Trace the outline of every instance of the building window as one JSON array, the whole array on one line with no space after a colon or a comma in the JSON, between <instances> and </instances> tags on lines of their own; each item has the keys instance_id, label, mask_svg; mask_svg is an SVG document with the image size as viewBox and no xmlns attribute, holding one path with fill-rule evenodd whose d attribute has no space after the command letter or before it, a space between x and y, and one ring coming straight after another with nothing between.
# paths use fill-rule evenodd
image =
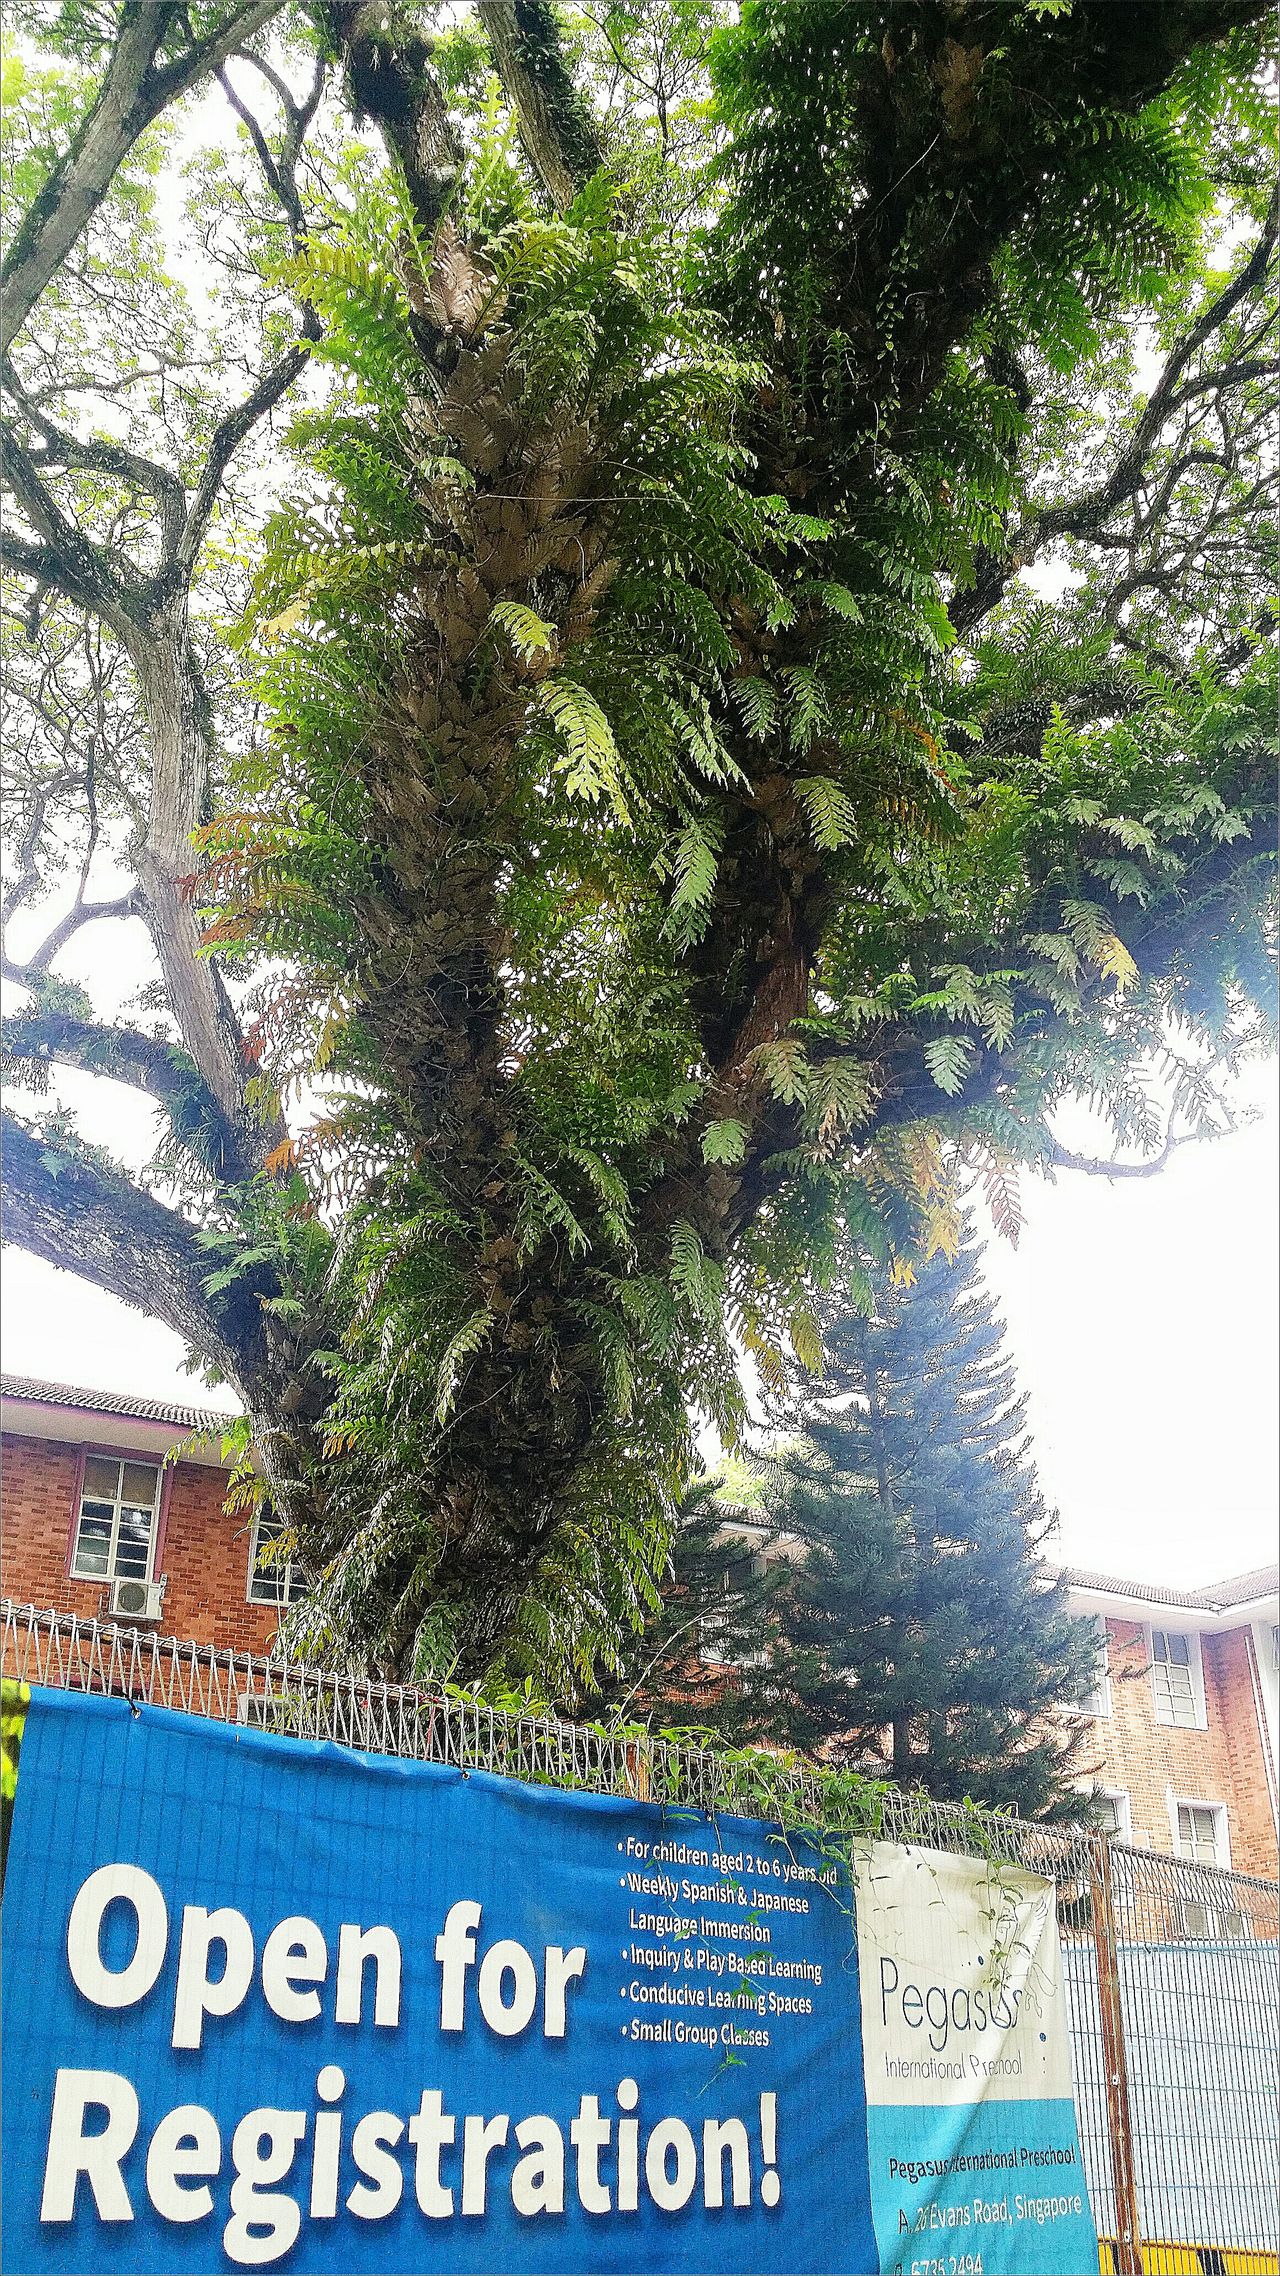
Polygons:
<instances>
[{"instance_id":1,"label":"building window","mask_svg":"<svg viewBox=\"0 0 1280 2276\"><path fill-rule=\"evenodd\" d=\"M71 1567L71 1577L89 1580L151 1579L162 1473L159 1466L91 1453L85 1457Z\"/></svg>"},{"instance_id":2,"label":"building window","mask_svg":"<svg viewBox=\"0 0 1280 2276\"><path fill-rule=\"evenodd\" d=\"M1095 1656L1092 1682L1072 1705L1069 1711L1093 1718L1109 1718L1112 1711L1107 1649L1107 1627L1105 1619L1099 1617L1082 1621L1081 1626L1092 1630L1095 1642Z\"/></svg>"},{"instance_id":3,"label":"building window","mask_svg":"<svg viewBox=\"0 0 1280 2276\"><path fill-rule=\"evenodd\" d=\"M1178 1855L1197 1865L1214 1867L1226 1864L1225 1813L1221 1805L1179 1801L1176 1805L1176 1835Z\"/></svg>"},{"instance_id":4,"label":"building window","mask_svg":"<svg viewBox=\"0 0 1280 2276\"><path fill-rule=\"evenodd\" d=\"M276 1546L288 1530L285 1519L265 1511L256 1517L251 1533L249 1563L248 1601L282 1608L298 1600L304 1593L305 1583L290 1557L279 1553Z\"/></svg>"},{"instance_id":5,"label":"building window","mask_svg":"<svg viewBox=\"0 0 1280 2276\"><path fill-rule=\"evenodd\" d=\"M1197 1634L1153 1629L1151 1633L1152 1678L1156 1719L1162 1724L1203 1729L1205 1722L1199 1638Z\"/></svg>"},{"instance_id":6,"label":"building window","mask_svg":"<svg viewBox=\"0 0 1280 2276\"><path fill-rule=\"evenodd\" d=\"M731 1621L727 1602L725 1610L705 1614L698 1622L699 1661L708 1666L734 1666L742 1669L762 1667L768 1664L768 1651L762 1648L751 1650L734 1649L731 1640ZM732 1561L721 1573L721 1589L726 1600L735 1601L741 1599L753 1584L763 1579L767 1570L767 1560L760 1553L749 1553Z\"/></svg>"},{"instance_id":7,"label":"building window","mask_svg":"<svg viewBox=\"0 0 1280 2276\"><path fill-rule=\"evenodd\" d=\"M1099 1790L1092 1796L1098 1829L1108 1841L1128 1842L1132 1839L1130 1797L1126 1790Z\"/></svg>"}]
</instances>

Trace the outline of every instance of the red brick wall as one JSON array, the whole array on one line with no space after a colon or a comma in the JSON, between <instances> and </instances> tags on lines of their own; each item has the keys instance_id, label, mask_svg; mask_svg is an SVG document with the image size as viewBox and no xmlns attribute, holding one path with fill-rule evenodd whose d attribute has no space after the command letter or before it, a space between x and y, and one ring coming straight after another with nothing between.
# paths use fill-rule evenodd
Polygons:
<instances>
[{"instance_id":1,"label":"red brick wall","mask_svg":"<svg viewBox=\"0 0 1280 2276\"><path fill-rule=\"evenodd\" d=\"M1099 1785L1129 1792L1134 1843L1168 1853L1173 1849L1168 1796L1225 1805L1230 1829L1231 1863L1238 1870L1274 1878L1277 1872L1277 1843L1243 1629L1201 1636L1207 1730L1168 1727L1156 1721L1145 1630L1139 1623L1107 1620L1112 1715L1090 1723L1085 1757Z\"/></svg>"},{"instance_id":2,"label":"red brick wall","mask_svg":"<svg viewBox=\"0 0 1280 2276\"><path fill-rule=\"evenodd\" d=\"M160 1572L168 1580L160 1631L218 1647L265 1651L279 1620L275 1608L247 1603L248 1535L244 1522L221 1509L226 1477L221 1470L179 1462L172 1473ZM4 1436L0 1480L0 1553L5 1593L18 1600L92 1617L106 1614L107 1591L103 1583L68 1579L66 1565L81 1444ZM156 1455L139 1452L139 1459L156 1460Z\"/></svg>"},{"instance_id":3,"label":"red brick wall","mask_svg":"<svg viewBox=\"0 0 1280 2276\"><path fill-rule=\"evenodd\" d=\"M1084 1759L1096 1783L1130 1793L1133 1841L1167 1853L1173 1848L1167 1795L1226 1805L1234 1867L1273 1878L1278 1870L1276 1827L1270 1804L1244 1628L1201 1637L1208 1730L1171 1729L1155 1720L1145 1630L1136 1623L1107 1621L1112 1714L1090 1723ZM243 1522L223 1511L224 1472L180 1461L172 1474L161 1566L167 1581L162 1632L223 1648L265 1651L276 1630L276 1610L247 1603L248 1534ZM5 1435L0 1480L0 1556L5 1594L20 1600L90 1616L106 1614L107 1593L103 1584L67 1578L67 1555L81 1444Z\"/></svg>"}]
</instances>

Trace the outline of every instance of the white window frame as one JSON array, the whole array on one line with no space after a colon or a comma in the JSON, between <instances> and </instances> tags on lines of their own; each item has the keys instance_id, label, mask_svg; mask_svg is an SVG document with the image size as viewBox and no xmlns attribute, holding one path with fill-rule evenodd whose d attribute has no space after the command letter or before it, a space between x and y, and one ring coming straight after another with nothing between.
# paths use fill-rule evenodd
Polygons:
<instances>
[{"instance_id":1,"label":"white window frame","mask_svg":"<svg viewBox=\"0 0 1280 2276\"><path fill-rule=\"evenodd\" d=\"M285 1692L266 1689L241 1691L238 1699L236 1719L238 1723L257 1729L272 1731L289 1730L288 1717L291 1709L296 1709L297 1703Z\"/></svg>"},{"instance_id":2,"label":"white window frame","mask_svg":"<svg viewBox=\"0 0 1280 2276\"><path fill-rule=\"evenodd\" d=\"M135 1579L149 1583L156 1578L156 1563L165 1480L164 1463L111 1449L87 1448L80 1468L77 1499L73 1517L73 1534L68 1572L69 1578L106 1587L118 1579ZM140 1575L120 1573L117 1569L124 1469L144 1467L154 1471L156 1480L147 1545L145 1572ZM86 1483L88 1463L98 1461L115 1464L116 1480L106 1571L82 1570L80 1562L85 1500L106 1501L106 1496L92 1493Z\"/></svg>"},{"instance_id":3,"label":"white window frame","mask_svg":"<svg viewBox=\"0 0 1280 2276\"><path fill-rule=\"evenodd\" d=\"M1173 1856L1185 1863L1199 1863L1203 1861L1188 1859L1181 1848L1179 1834L1179 1810L1184 1809L1208 1811L1214 1820L1215 1867L1231 1871L1231 1834L1227 1804L1206 1797L1177 1793L1168 1789L1168 1804Z\"/></svg>"},{"instance_id":4,"label":"white window frame","mask_svg":"<svg viewBox=\"0 0 1280 2276\"><path fill-rule=\"evenodd\" d=\"M1114 1802L1117 1806L1117 1825L1114 1835L1109 1837L1125 1845L1133 1844L1131 1796L1129 1790L1101 1787L1096 1790L1098 1798Z\"/></svg>"},{"instance_id":5,"label":"white window frame","mask_svg":"<svg viewBox=\"0 0 1280 2276\"><path fill-rule=\"evenodd\" d=\"M1207 1729L1207 1715L1203 1668L1202 1640L1200 1630L1193 1628L1167 1628L1151 1623L1146 1627L1146 1645L1150 1674L1153 1715L1157 1724L1163 1729ZM1177 1722L1174 1718L1161 1713L1156 1681L1156 1663L1154 1641L1155 1634L1185 1636L1188 1642L1188 1661L1194 1721L1189 1724Z\"/></svg>"},{"instance_id":6,"label":"white window frame","mask_svg":"<svg viewBox=\"0 0 1280 2276\"><path fill-rule=\"evenodd\" d=\"M769 1657L767 1649L761 1648L744 1652L735 1657L727 1657L721 1645L729 1625L729 1607L751 1583L764 1577L768 1562L762 1553L748 1551L735 1562L749 1566L744 1584L736 1588L730 1580L730 1568L724 1568L721 1577L725 1607L723 1611L709 1611L700 1617L697 1625L698 1655L700 1663L709 1667L749 1669L767 1666Z\"/></svg>"},{"instance_id":7,"label":"white window frame","mask_svg":"<svg viewBox=\"0 0 1280 2276\"><path fill-rule=\"evenodd\" d=\"M1098 1650L1098 1671L1095 1687L1096 1706L1082 1701L1062 1702L1062 1712L1072 1716L1093 1720L1110 1720L1112 1716L1112 1695L1109 1656L1109 1629L1104 1615L1080 1614L1075 1616L1082 1624L1091 1623L1096 1631Z\"/></svg>"},{"instance_id":8,"label":"white window frame","mask_svg":"<svg viewBox=\"0 0 1280 2276\"><path fill-rule=\"evenodd\" d=\"M254 1606L283 1613L302 1591L302 1583L298 1583L295 1591L293 1559L277 1560L259 1572L257 1563L259 1550L260 1529L264 1521L275 1530L286 1530L285 1521L268 1512L256 1512L250 1531L248 1565L246 1580L246 1601ZM278 1575L282 1575L282 1589L280 1594L255 1594L255 1581L270 1585Z\"/></svg>"}]
</instances>

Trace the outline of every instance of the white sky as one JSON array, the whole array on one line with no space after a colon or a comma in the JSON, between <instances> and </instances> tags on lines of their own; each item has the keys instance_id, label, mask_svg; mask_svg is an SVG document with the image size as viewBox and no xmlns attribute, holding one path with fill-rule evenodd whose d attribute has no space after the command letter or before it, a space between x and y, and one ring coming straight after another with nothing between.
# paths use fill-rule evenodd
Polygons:
<instances>
[{"instance_id":1,"label":"white sky","mask_svg":"<svg viewBox=\"0 0 1280 2276\"><path fill-rule=\"evenodd\" d=\"M1025 1180L1026 1225L1016 1252L999 1240L987 1246L987 1275L1000 1297L1024 1385L1043 1491L1062 1519L1053 1555L1118 1575L1196 1585L1267 1562L1277 1554L1277 1380L1280 1375L1277 1280L1280 1112L1273 1064L1253 1069L1238 1094L1261 1110L1255 1124L1215 1141L1184 1146L1151 1180L1107 1182L1079 1173L1060 1173L1053 1184Z\"/></svg>"}]
</instances>

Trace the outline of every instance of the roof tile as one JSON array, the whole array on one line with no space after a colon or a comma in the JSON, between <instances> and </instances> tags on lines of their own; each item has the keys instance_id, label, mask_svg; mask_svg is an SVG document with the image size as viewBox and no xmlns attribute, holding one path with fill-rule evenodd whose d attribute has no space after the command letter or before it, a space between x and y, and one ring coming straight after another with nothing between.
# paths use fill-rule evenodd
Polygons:
<instances>
[{"instance_id":1,"label":"roof tile","mask_svg":"<svg viewBox=\"0 0 1280 2276\"><path fill-rule=\"evenodd\" d=\"M108 1414L167 1425L187 1431L221 1433L230 1419L226 1412L198 1406L149 1399L6 1373L0 1376L0 1394L6 1398L46 1405L65 1410Z\"/></svg>"},{"instance_id":2,"label":"roof tile","mask_svg":"<svg viewBox=\"0 0 1280 2276\"><path fill-rule=\"evenodd\" d=\"M1272 1564L1192 1591L1153 1581L1134 1581L1076 1567L1058 1568L1068 1585L1157 1604L1216 1614L1276 1592L1280 1585L1280 1565Z\"/></svg>"}]
</instances>

